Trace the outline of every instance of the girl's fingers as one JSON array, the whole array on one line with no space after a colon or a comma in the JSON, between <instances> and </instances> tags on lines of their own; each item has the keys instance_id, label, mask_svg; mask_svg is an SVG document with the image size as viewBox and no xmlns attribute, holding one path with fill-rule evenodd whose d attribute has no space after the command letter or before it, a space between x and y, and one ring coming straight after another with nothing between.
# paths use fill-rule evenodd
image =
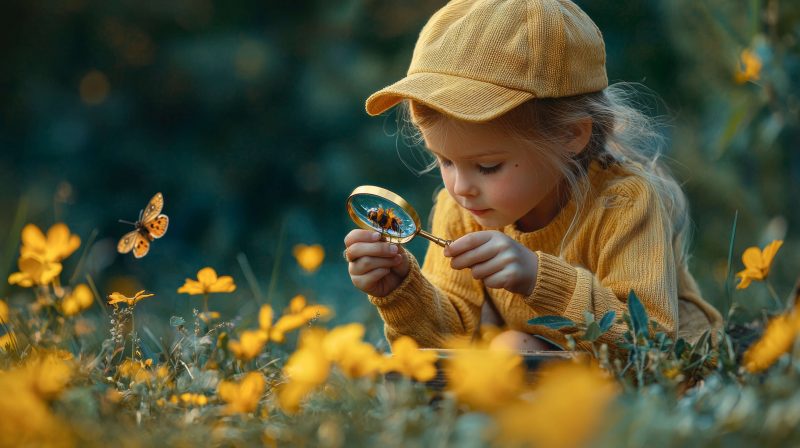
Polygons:
<instances>
[{"instance_id":1,"label":"girl's fingers","mask_svg":"<svg viewBox=\"0 0 800 448\"><path fill-rule=\"evenodd\" d=\"M492 288L496 289L505 288L508 282L509 274L506 270L501 269L488 275L483 278L483 282L486 287Z\"/></svg>"},{"instance_id":2,"label":"girl's fingers","mask_svg":"<svg viewBox=\"0 0 800 448\"><path fill-rule=\"evenodd\" d=\"M470 268L473 278L480 280L484 280L485 285L488 279L488 278L502 271L505 265L495 258L482 263L476 264Z\"/></svg>"},{"instance_id":3,"label":"girl's fingers","mask_svg":"<svg viewBox=\"0 0 800 448\"><path fill-rule=\"evenodd\" d=\"M391 268L402 262L402 255L398 254L391 258L377 257L361 257L354 261L349 263L348 267L348 271L351 276L357 276L364 275L375 269L384 268Z\"/></svg>"},{"instance_id":4,"label":"girl's fingers","mask_svg":"<svg viewBox=\"0 0 800 448\"><path fill-rule=\"evenodd\" d=\"M478 264L494 258L497 250L490 245L484 244L452 258L450 262L452 268L456 270L471 267L473 267Z\"/></svg>"},{"instance_id":5,"label":"girl's fingers","mask_svg":"<svg viewBox=\"0 0 800 448\"><path fill-rule=\"evenodd\" d=\"M365 274L361 275L352 276L351 278L354 285L358 288L363 290L367 290L372 288L376 283L384 277L389 274L390 270L387 268L377 268Z\"/></svg>"},{"instance_id":6,"label":"girl's fingers","mask_svg":"<svg viewBox=\"0 0 800 448\"><path fill-rule=\"evenodd\" d=\"M346 248L348 260L352 262L364 257L373 257L392 258L400 252L399 247L395 244L384 242L356 242Z\"/></svg>"},{"instance_id":7,"label":"girl's fingers","mask_svg":"<svg viewBox=\"0 0 800 448\"><path fill-rule=\"evenodd\" d=\"M344 240L345 246L348 247L357 242L377 242L380 238L380 233L374 231L362 229L352 229L346 236Z\"/></svg>"},{"instance_id":8,"label":"girl's fingers","mask_svg":"<svg viewBox=\"0 0 800 448\"><path fill-rule=\"evenodd\" d=\"M444 249L444 255L448 257L456 257L477 247L482 245L491 239L492 235L492 231L478 231L463 236L455 240Z\"/></svg>"}]
</instances>

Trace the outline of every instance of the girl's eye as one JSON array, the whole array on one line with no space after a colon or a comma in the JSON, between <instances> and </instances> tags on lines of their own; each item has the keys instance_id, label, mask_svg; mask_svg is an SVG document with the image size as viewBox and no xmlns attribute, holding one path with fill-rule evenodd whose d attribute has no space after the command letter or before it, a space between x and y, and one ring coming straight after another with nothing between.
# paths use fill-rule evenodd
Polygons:
<instances>
[{"instance_id":1,"label":"girl's eye","mask_svg":"<svg viewBox=\"0 0 800 448\"><path fill-rule=\"evenodd\" d=\"M502 164L503 163L499 163L497 164L492 166L486 167L482 165L478 165L478 167L479 171L483 174L491 174L496 172L501 168Z\"/></svg>"},{"instance_id":2,"label":"girl's eye","mask_svg":"<svg viewBox=\"0 0 800 448\"><path fill-rule=\"evenodd\" d=\"M438 161L440 165L444 166L448 166L452 165L452 162L450 160L442 158L438 158Z\"/></svg>"}]
</instances>

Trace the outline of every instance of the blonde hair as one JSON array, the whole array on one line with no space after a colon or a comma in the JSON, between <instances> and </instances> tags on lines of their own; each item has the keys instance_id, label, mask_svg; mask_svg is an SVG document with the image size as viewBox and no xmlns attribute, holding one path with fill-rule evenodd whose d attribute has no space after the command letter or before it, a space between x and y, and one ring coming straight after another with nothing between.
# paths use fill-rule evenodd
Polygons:
<instances>
[{"instance_id":1,"label":"blonde hair","mask_svg":"<svg viewBox=\"0 0 800 448\"><path fill-rule=\"evenodd\" d=\"M676 264L683 267L687 263L691 228L687 200L682 189L661 160L665 139L662 132L663 120L651 117L644 113L637 101L641 96L637 84L617 83L601 91L569 97L530 100L489 123L511 136L536 143L529 146L538 160L560 171L575 201L576 212L561 244L562 251L566 240L576 225L589 193L588 166L595 159L604 166L619 164L632 174L639 176L651 186L661 208L669 219L665 224L665 235L671 235ZM421 129L428 129L443 122L459 124L458 121L416 101L406 100L402 109L400 129L401 137L411 140L412 147L419 148L422 141ZM587 117L592 119L591 137L584 150L577 156L562 149L566 131ZM429 159L421 171L402 161L418 174L429 172L436 167L436 159Z\"/></svg>"}]
</instances>

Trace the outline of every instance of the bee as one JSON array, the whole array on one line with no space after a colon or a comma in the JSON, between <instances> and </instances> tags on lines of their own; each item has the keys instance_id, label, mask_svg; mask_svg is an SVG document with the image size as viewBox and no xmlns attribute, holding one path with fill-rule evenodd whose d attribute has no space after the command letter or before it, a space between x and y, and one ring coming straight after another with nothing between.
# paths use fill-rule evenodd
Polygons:
<instances>
[{"instance_id":1,"label":"bee","mask_svg":"<svg viewBox=\"0 0 800 448\"><path fill-rule=\"evenodd\" d=\"M391 230L397 233L400 233L400 227L403 223L402 219L396 216L393 208L384 209L380 207L374 207L367 210L367 215L370 220L384 230Z\"/></svg>"},{"instance_id":2,"label":"bee","mask_svg":"<svg viewBox=\"0 0 800 448\"><path fill-rule=\"evenodd\" d=\"M151 242L156 238L160 238L166 233L169 222L167 215L161 213L164 203L163 195L159 192L154 195L145 209L140 211L139 218L134 224L128 221L119 220L121 222L134 225L135 229L127 233L119 240L117 248L119 253L124 254L133 251L135 258L143 258L149 251Z\"/></svg>"}]
</instances>

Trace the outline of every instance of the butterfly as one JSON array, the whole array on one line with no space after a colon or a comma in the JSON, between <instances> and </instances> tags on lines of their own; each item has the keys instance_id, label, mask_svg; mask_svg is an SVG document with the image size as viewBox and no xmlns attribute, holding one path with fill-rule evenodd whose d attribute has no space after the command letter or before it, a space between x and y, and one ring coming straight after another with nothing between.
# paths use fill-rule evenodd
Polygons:
<instances>
[{"instance_id":1,"label":"butterfly","mask_svg":"<svg viewBox=\"0 0 800 448\"><path fill-rule=\"evenodd\" d=\"M139 218L135 223L119 220L122 222L135 225L135 229L125 234L119 241L117 248L119 253L124 254L133 251L135 258L143 258L149 251L151 242L156 238L160 238L166 233L169 223L169 219L167 215L161 213L164 203L163 195L159 192L154 195L144 210L140 211Z\"/></svg>"}]
</instances>

